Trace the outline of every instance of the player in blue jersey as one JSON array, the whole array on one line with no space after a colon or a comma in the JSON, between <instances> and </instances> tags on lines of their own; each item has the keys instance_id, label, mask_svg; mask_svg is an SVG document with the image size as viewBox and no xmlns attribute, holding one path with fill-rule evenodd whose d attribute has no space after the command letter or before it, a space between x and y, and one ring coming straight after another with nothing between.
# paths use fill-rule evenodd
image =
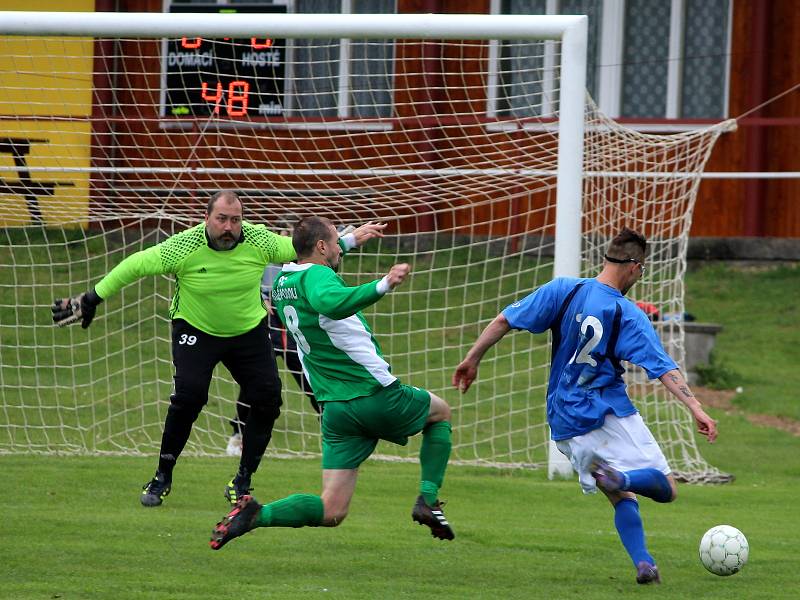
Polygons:
<instances>
[{"instance_id":1,"label":"player in blue jersey","mask_svg":"<svg viewBox=\"0 0 800 600\"><path fill-rule=\"evenodd\" d=\"M610 242L602 270L596 278L557 278L504 309L483 331L453 375L453 385L465 392L476 378L479 364L486 351L512 329L540 333L550 330L552 334L552 359L547 395L547 417L552 437L560 451L569 458L585 494L604 491L615 510L615 525L624 546L636 567L638 583L660 583L660 576L654 560L647 550L636 494L661 502L670 502L676 498L676 483L664 455L627 394L621 362L627 361L642 367L651 379L658 378L667 389L688 408L696 422L698 431L713 442L717 434L715 421L707 415L685 381L676 364L667 354L646 315L624 296L645 272L646 240L640 233L625 228Z\"/></svg>"}]
</instances>

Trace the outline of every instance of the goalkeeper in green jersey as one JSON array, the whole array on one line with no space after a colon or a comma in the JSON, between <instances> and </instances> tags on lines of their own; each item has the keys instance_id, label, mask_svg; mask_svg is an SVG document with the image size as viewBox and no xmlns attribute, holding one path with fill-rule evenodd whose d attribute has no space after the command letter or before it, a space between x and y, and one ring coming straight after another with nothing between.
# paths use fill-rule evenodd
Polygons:
<instances>
[{"instance_id":1,"label":"goalkeeper in green jersey","mask_svg":"<svg viewBox=\"0 0 800 600\"><path fill-rule=\"evenodd\" d=\"M411 268L406 264L394 265L383 279L348 288L337 274L342 252L337 242L337 231L328 219L311 216L297 223L292 240L299 261L285 265L272 286L272 303L296 343L303 367L322 410L322 495L297 494L263 505L248 495L240 497L234 509L213 529L210 546L217 550L229 541L257 527L338 526L345 517L355 488L359 465L370 456L380 439L405 446L409 436L422 432L420 493L412 510L412 520L429 527L434 538L452 540L454 534L442 511L437 492L442 485L451 447L450 408L444 400L422 389L401 384L392 373L368 325L359 311L371 305L404 281Z\"/></svg>"},{"instance_id":2,"label":"goalkeeper in green jersey","mask_svg":"<svg viewBox=\"0 0 800 600\"><path fill-rule=\"evenodd\" d=\"M174 387L166 417L157 469L154 476L143 488L140 500L144 506L159 506L171 490L173 470L201 410L208 400L208 391L214 368L221 362L241 387L250 409L244 431L242 452L238 472L225 488L226 498L232 503L249 492L251 480L269 443L274 423L281 411L281 384L269 335L265 309L261 302L260 285L265 264L293 260L296 255L290 238L274 234L261 225L253 225L242 220L243 206L237 194L231 191L222 191L213 195L208 203L204 223L174 235L154 246L127 257L90 290L76 297L56 300L52 308L54 322L59 326L79 321L86 329L94 317L97 305L137 279L150 275L173 274L177 280L169 314L172 321L172 355L174 367ZM341 240L345 251L383 233L383 225L366 223Z\"/></svg>"}]
</instances>

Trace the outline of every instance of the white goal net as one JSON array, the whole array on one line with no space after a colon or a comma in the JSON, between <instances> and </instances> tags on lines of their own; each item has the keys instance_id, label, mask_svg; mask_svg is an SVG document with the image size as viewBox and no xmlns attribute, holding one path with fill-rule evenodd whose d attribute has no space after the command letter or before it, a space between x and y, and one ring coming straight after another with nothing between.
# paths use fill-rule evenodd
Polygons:
<instances>
[{"instance_id":1,"label":"white goal net","mask_svg":"<svg viewBox=\"0 0 800 600\"><path fill-rule=\"evenodd\" d=\"M449 385L452 372L481 330L503 308L554 275L561 107L567 95L562 83L562 43L556 38L526 40L462 36L457 39L412 39L418 30L383 37L326 35L314 29L278 34L266 27L259 37L198 29L156 38L111 35L106 28L89 37L46 37L55 30L42 26L40 35L0 37L0 453L157 453L172 384L168 304L176 283L169 277L141 279L104 303L90 329L53 327L48 308L54 298L87 290L124 257L200 221L209 195L220 189L236 189L244 200L246 220L272 226L291 216L324 215L343 225L378 219L389 223L388 236L346 256L342 276L352 284L379 277L391 264L406 260L414 270L409 282L364 312L398 378L440 394L453 406L454 461L484 465L539 466L547 464L548 438L544 405L549 353L547 336L510 334L484 359L478 383L463 397ZM640 230L651 240L648 273L632 294L666 312L682 313L686 244L700 174L723 125L676 136L642 135L613 123L580 94L584 129L581 239L572 241L580 274L591 275L600 266L604 246L623 224ZM680 476L708 482L722 476L699 455L690 414L632 371L629 381L637 404ZM284 370L284 406L268 452L286 455L319 454L319 423L307 400ZM223 455L238 389L221 366L185 452L206 455ZM417 453L413 441L406 449L381 443L378 454L403 460ZM679 322L666 349L679 361L684 357ZM117 14L115 23L124 32L131 15Z\"/></svg>"}]
</instances>

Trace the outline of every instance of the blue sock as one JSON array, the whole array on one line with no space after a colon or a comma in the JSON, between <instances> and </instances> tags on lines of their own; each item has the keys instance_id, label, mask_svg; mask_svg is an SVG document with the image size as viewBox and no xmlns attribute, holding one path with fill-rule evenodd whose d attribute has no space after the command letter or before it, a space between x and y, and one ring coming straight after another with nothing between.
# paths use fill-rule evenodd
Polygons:
<instances>
[{"instance_id":1,"label":"blue sock","mask_svg":"<svg viewBox=\"0 0 800 600\"><path fill-rule=\"evenodd\" d=\"M633 470L622 473L625 481L621 489L627 491L650 498L657 502L664 503L670 502L672 498L672 491L667 477L659 470L652 468Z\"/></svg>"},{"instance_id":2,"label":"blue sock","mask_svg":"<svg viewBox=\"0 0 800 600\"><path fill-rule=\"evenodd\" d=\"M652 564L656 563L647 550L642 520L640 516L638 504L634 499L624 498L615 505L615 525L622 543L636 567L640 561L646 561Z\"/></svg>"}]
</instances>

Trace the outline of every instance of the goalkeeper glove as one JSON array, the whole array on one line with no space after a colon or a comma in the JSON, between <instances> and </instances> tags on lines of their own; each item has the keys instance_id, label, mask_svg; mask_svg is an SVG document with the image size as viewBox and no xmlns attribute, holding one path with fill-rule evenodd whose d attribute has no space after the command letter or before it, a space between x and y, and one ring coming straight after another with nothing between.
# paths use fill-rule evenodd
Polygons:
<instances>
[{"instance_id":1,"label":"goalkeeper glove","mask_svg":"<svg viewBox=\"0 0 800 600\"><path fill-rule=\"evenodd\" d=\"M81 325L83 329L88 328L94 317L98 305L104 301L99 297L93 289L72 298L55 299L51 308L54 323L59 326L64 326L81 320Z\"/></svg>"}]
</instances>

